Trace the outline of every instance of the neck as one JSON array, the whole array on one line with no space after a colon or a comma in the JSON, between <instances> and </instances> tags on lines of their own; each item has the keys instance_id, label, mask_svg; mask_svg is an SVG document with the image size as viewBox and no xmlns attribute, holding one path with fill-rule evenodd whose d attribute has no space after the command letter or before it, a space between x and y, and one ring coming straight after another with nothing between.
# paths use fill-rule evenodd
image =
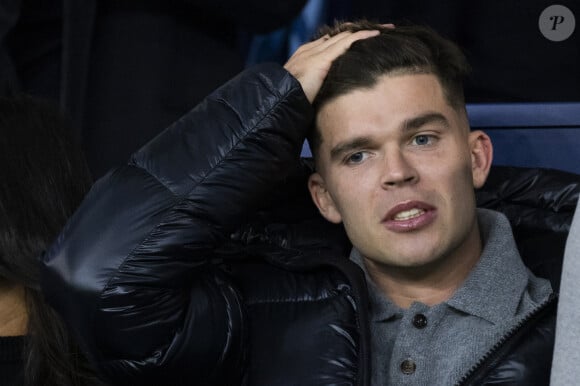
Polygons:
<instances>
[{"instance_id":1,"label":"neck","mask_svg":"<svg viewBox=\"0 0 580 386\"><path fill-rule=\"evenodd\" d=\"M418 267L398 267L379 265L364 259L369 275L377 287L394 303L398 306L405 309L409 308L413 302L419 302L431 306L441 303L451 298L455 292L463 283L479 259L482 251L481 243L478 230L474 235L474 239L464 245L471 247L457 250L448 256L440 258L428 264Z\"/></svg>"},{"instance_id":2,"label":"neck","mask_svg":"<svg viewBox=\"0 0 580 386\"><path fill-rule=\"evenodd\" d=\"M24 286L8 283L0 283L0 336L14 336L25 335L27 331L28 314L26 309L25 294Z\"/></svg>"}]
</instances>

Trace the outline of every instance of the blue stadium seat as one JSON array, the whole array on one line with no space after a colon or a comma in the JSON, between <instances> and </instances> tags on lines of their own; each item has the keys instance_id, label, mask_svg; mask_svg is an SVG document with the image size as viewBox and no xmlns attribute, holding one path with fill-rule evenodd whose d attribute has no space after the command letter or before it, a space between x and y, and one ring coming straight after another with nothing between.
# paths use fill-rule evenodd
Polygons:
<instances>
[{"instance_id":1,"label":"blue stadium seat","mask_svg":"<svg viewBox=\"0 0 580 386\"><path fill-rule=\"evenodd\" d=\"M482 129L491 136L494 147L494 165L501 165L551 168L563 170L580 174L580 102L567 102L559 103L551 102L549 103L519 103L471 104L467 106L471 127L475 129Z\"/></svg>"}]
</instances>

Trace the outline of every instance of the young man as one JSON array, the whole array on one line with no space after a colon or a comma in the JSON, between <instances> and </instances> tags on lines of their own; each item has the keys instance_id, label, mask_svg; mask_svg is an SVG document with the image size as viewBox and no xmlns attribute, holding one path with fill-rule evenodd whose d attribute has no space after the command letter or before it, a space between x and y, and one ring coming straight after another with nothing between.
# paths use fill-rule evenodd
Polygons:
<instances>
[{"instance_id":1,"label":"young man","mask_svg":"<svg viewBox=\"0 0 580 386\"><path fill-rule=\"evenodd\" d=\"M349 23L300 48L283 68L267 64L247 71L221 88L132 157L129 165L115 170L99 181L44 259L46 296L70 323L105 379L116 384L290 385L479 384L489 382L529 385L549 379L550 355L553 339L553 301L549 283L530 274L520 259L507 220L496 212L476 211L474 188L483 185L491 164L492 150L489 138L483 132L469 131L460 84L468 68L457 47L427 29ZM261 235L242 227L247 245L230 237L273 195L272 188L283 182L293 166L314 117L315 129L310 138L318 169L307 182L313 200L323 217L334 223L342 223L353 246L350 258L334 248L340 241L324 228L313 226L298 233L290 226L287 236L276 246L278 224L267 226Z\"/></svg>"}]
</instances>

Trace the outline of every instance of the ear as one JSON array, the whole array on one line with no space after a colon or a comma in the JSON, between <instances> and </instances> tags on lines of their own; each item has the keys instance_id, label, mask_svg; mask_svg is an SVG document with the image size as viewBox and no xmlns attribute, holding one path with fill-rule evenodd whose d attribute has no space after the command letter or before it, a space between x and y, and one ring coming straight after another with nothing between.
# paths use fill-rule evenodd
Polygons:
<instances>
[{"instance_id":1,"label":"ear","mask_svg":"<svg viewBox=\"0 0 580 386\"><path fill-rule=\"evenodd\" d=\"M326 188L324 180L319 173L314 173L309 178L308 183L308 187L313 201L324 218L333 223L339 224L342 220L340 212L337 208L329 192Z\"/></svg>"},{"instance_id":2,"label":"ear","mask_svg":"<svg viewBox=\"0 0 580 386\"><path fill-rule=\"evenodd\" d=\"M478 188L482 187L486 180L493 160L493 149L490 137L481 130L471 131L469 135L469 142L471 155L473 182L474 187Z\"/></svg>"}]
</instances>

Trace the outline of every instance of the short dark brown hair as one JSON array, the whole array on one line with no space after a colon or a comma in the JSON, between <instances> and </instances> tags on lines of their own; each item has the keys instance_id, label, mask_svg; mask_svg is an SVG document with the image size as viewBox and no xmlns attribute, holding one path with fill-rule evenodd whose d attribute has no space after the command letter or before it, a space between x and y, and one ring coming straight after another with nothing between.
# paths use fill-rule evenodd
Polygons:
<instances>
[{"instance_id":1,"label":"short dark brown hair","mask_svg":"<svg viewBox=\"0 0 580 386\"><path fill-rule=\"evenodd\" d=\"M448 102L455 109L464 108L463 82L470 70L467 60L457 45L441 36L433 30L424 26L399 26L392 28L365 20L355 22L341 23L324 27L319 31L319 36L327 35L332 36L344 31L377 30L381 32L378 36L356 41L346 52L334 60L322 86L313 103L316 112L333 99L357 89L373 87L382 75L389 74L433 74L438 78ZM313 156L317 152L322 140L319 130L314 126L308 139Z\"/></svg>"}]
</instances>

